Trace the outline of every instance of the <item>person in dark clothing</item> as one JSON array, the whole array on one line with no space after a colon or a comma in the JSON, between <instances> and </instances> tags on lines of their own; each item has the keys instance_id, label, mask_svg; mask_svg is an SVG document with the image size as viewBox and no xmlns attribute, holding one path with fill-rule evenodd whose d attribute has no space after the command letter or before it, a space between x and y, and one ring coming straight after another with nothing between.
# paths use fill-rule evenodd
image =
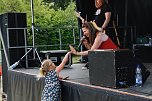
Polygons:
<instances>
[{"instance_id":1,"label":"person in dark clothing","mask_svg":"<svg viewBox=\"0 0 152 101\"><path fill-rule=\"evenodd\" d=\"M97 9L95 15L95 20L94 20L97 25L100 29L98 30L102 31L106 30L108 27L108 25L111 19L111 6L108 4L109 3L104 0L95 0L95 5Z\"/></svg>"},{"instance_id":2,"label":"person in dark clothing","mask_svg":"<svg viewBox=\"0 0 152 101\"><path fill-rule=\"evenodd\" d=\"M109 3L104 0L95 0L95 6L97 9L95 15L95 19L92 21L96 23L96 26L97 30L103 33L104 33L104 31L108 29L108 26L111 19L111 6L108 4ZM81 57L85 57L83 59L87 60L85 61L88 62L88 58L86 55ZM83 25L85 22L85 20L82 20ZM87 65L87 63L85 67L89 67ZM85 46L86 46L84 43L82 44Z\"/></svg>"}]
</instances>

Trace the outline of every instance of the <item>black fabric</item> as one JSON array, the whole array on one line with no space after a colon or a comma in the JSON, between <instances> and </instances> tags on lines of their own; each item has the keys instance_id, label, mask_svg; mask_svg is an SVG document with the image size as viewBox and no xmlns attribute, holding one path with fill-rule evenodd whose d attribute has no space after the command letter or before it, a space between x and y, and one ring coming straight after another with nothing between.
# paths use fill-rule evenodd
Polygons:
<instances>
[{"instance_id":1,"label":"black fabric","mask_svg":"<svg viewBox=\"0 0 152 101\"><path fill-rule=\"evenodd\" d=\"M42 78L38 80L37 79L36 75L22 73L22 72L13 71L9 70L8 73L8 80L9 78L8 83L8 101L40 101L41 99L41 95L44 85L44 78Z\"/></svg>"},{"instance_id":2,"label":"black fabric","mask_svg":"<svg viewBox=\"0 0 152 101\"><path fill-rule=\"evenodd\" d=\"M62 101L150 101L152 100L147 98L149 97L141 96L135 96L130 93L126 93L119 90L116 90L103 87L86 85L85 84L68 81L62 81L61 83ZM37 79L36 75L33 75L29 73L24 73L13 70L9 70L8 73L8 79L9 77L8 86L8 101L40 101L41 99L41 95L44 85L44 78L42 78L38 80Z\"/></svg>"},{"instance_id":3,"label":"black fabric","mask_svg":"<svg viewBox=\"0 0 152 101\"><path fill-rule=\"evenodd\" d=\"M149 99L143 98L135 96L130 95L126 95L126 93L116 92L112 91L107 88L108 89L104 88L95 88L94 86L92 87L86 85L76 84L77 83L62 82L62 88L61 86L62 92L62 100L65 101L152 101Z\"/></svg>"}]
</instances>

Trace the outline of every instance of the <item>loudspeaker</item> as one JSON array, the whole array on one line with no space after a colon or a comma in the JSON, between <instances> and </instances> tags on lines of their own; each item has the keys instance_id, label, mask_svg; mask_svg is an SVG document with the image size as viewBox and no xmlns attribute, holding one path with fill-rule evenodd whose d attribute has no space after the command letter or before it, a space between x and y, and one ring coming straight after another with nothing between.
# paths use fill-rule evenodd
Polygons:
<instances>
[{"instance_id":1,"label":"loudspeaker","mask_svg":"<svg viewBox=\"0 0 152 101\"><path fill-rule=\"evenodd\" d=\"M57 66L60 65L60 64L65 56L67 54L68 50L48 50L48 51L41 51L40 54L45 54L45 59L51 59L52 62ZM66 62L65 67L68 67L71 66L72 63L72 56L70 54L68 58L68 61ZM42 55L41 56L42 56ZM44 55L43 55L44 56ZM43 59L44 59L44 58Z\"/></svg>"},{"instance_id":2,"label":"loudspeaker","mask_svg":"<svg viewBox=\"0 0 152 101\"><path fill-rule=\"evenodd\" d=\"M27 27L26 18L26 13L6 13L1 15L0 14L1 20L1 26L2 34L4 42L8 56L10 64L11 65L15 62L19 60L25 53L25 46L26 42L25 41L26 33L26 29L23 29ZM1 58L4 59L5 59L5 57Z\"/></svg>"},{"instance_id":3,"label":"loudspeaker","mask_svg":"<svg viewBox=\"0 0 152 101\"><path fill-rule=\"evenodd\" d=\"M11 47L22 46L26 45L25 44L24 29L15 29L18 28L25 28L27 27L26 18L26 13L6 13L1 15L0 14L1 18L1 25L2 33L4 41L6 47ZM8 29L8 28L12 28L13 29ZM8 30L8 34L7 32Z\"/></svg>"},{"instance_id":4,"label":"loudspeaker","mask_svg":"<svg viewBox=\"0 0 152 101\"><path fill-rule=\"evenodd\" d=\"M89 57L88 55L89 63L89 73L90 83L94 85L109 87L114 88L120 88L129 87L135 85L135 73L136 65L139 64L140 64L142 71L143 79L143 83L144 83L146 79L149 75L150 73L142 63L141 63L136 59L135 58L133 52L130 50L101 50L97 51L89 51Z\"/></svg>"},{"instance_id":5,"label":"loudspeaker","mask_svg":"<svg viewBox=\"0 0 152 101\"><path fill-rule=\"evenodd\" d=\"M4 13L6 14L1 14L0 17L0 29L2 30L0 30L3 38L6 51L6 52L8 56L8 60L10 64L11 65L18 61L25 53L25 47L26 41L25 43L26 31L27 24L26 21L26 13ZM7 92L7 81L8 73L7 75L8 68L6 63L5 54L4 56L4 52L2 49L2 67L3 83L3 90L6 94ZM19 66L16 67L21 67L21 66L25 67L25 63L24 62L20 62ZM21 29L18 29L19 28Z\"/></svg>"}]
</instances>

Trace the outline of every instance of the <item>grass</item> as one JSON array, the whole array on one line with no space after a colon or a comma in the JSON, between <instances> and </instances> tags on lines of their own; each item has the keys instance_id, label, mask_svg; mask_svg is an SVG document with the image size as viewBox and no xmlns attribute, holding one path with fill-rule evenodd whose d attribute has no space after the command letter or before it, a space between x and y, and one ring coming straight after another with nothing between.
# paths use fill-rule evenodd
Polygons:
<instances>
[{"instance_id":1,"label":"grass","mask_svg":"<svg viewBox=\"0 0 152 101\"><path fill-rule=\"evenodd\" d=\"M72 63L76 63L81 62L79 61L81 56L77 56L73 55L72 58Z\"/></svg>"}]
</instances>

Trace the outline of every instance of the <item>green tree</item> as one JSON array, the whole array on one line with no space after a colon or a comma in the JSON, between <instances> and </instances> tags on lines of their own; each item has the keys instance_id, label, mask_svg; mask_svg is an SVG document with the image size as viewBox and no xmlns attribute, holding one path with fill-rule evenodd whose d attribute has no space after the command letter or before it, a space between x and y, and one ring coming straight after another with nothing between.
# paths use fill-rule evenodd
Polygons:
<instances>
[{"instance_id":1,"label":"green tree","mask_svg":"<svg viewBox=\"0 0 152 101\"><path fill-rule=\"evenodd\" d=\"M47 3L51 3L55 6L52 7L56 10L60 8L60 9L65 10L66 8L70 3L71 2L73 1L71 0L45 0L43 1Z\"/></svg>"},{"instance_id":2,"label":"green tree","mask_svg":"<svg viewBox=\"0 0 152 101\"><path fill-rule=\"evenodd\" d=\"M8 12L22 12L21 2L18 0L1 0L0 3L0 14Z\"/></svg>"},{"instance_id":3,"label":"green tree","mask_svg":"<svg viewBox=\"0 0 152 101\"><path fill-rule=\"evenodd\" d=\"M54 43L59 43L59 39L55 38L58 37L57 32L58 34L58 29L56 28L63 27L68 27L77 26L77 19L74 14L75 4L75 2L65 3L68 4L65 9L61 9L60 7L57 9L53 2L45 2L42 0L33 0L34 8L34 18L35 28L38 28L39 30L35 32L36 45L43 44L52 44L54 40L56 42ZM0 13L13 12L25 12L27 15L27 26L31 26L32 22L31 11L31 4L30 0L4 0L0 1ZM28 32L28 40L30 44L31 46L32 44L32 38L31 29L29 29ZM60 31L63 35L67 35L72 32L71 31L64 28ZM71 40L70 36L68 39ZM65 42L68 41L67 39ZM45 40L47 39L48 41Z\"/></svg>"}]
</instances>

